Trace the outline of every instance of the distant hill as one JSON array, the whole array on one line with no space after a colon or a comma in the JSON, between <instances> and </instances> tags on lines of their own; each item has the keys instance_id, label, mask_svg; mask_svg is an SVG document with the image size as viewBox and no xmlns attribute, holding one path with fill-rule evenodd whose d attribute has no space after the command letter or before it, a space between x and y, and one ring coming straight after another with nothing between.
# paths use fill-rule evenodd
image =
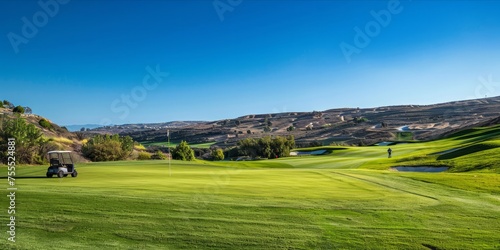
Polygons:
<instances>
[{"instance_id":1,"label":"distant hill","mask_svg":"<svg viewBox=\"0 0 500 250\"><path fill-rule=\"evenodd\" d=\"M82 128L89 129L89 130L97 128L102 127L102 125L96 124L86 124L82 125L68 125L64 126L69 130L67 131L74 132L81 131Z\"/></svg>"},{"instance_id":2,"label":"distant hill","mask_svg":"<svg viewBox=\"0 0 500 250\"><path fill-rule=\"evenodd\" d=\"M322 111L304 112L292 112L269 114L253 114L231 119L207 122L176 122L183 125L170 127L171 142L185 140L191 143L199 143L214 142L219 146L224 147L233 145L242 138L282 135L294 135L298 144L302 146L313 143L322 145L339 144L369 145L383 141L420 140L427 140L439 138L446 134L463 128L494 123L489 121L499 116L500 104L500 97L488 98L459 101L429 105L406 105L366 108L341 108ZM102 133L108 132L131 136L137 141L150 143L167 141L165 127L140 124L138 125L116 126L97 129Z\"/></svg>"},{"instance_id":3,"label":"distant hill","mask_svg":"<svg viewBox=\"0 0 500 250\"><path fill-rule=\"evenodd\" d=\"M121 125L109 125L105 126L97 124L73 125L69 125L65 126L69 131L73 132L77 132L84 128L88 131L90 130L95 132L98 131L104 131L112 133L120 133L124 131L127 131L141 129L160 129L175 128L179 128L200 123L204 123L204 121L172 121L174 122L152 123L125 124Z\"/></svg>"},{"instance_id":4,"label":"distant hill","mask_svg":"<svg viewBox=\"0 0 500 250\"><path fill-rule=\"evenodd\" d=\"M199 124L203 124L207 122L204 121L171 121L173 122L153 123L146 123L130 124L116 125L104 126L100 126L91 130L91 132L101 132L106 133L117 134L126 133L132 131L153 130L166 132L167 129L178 129L191 126L195 126Z\"/></svg>"},{"instance_id":5,"label":"distant hill","mask_svg":"<svg viewBox=\"0 0 500 250\"><path fill-rule=\"evenodd\" d=\"M146 124L129 124L108 126L102 127L96 124L76 125L61 127L51 122L53 126L50 130L39 125L40 119L50 120L34 114L23 115L27 121L41 129L47 138L55 138L61 142L61 146L69 150L80 151L81 145L81 135L70 131L80 131L81 127L89 129L84 136L95 133L130 135L134 140L147 144L155 144L167 141L166 129L170 130L170 137L172 144L184 140L192 144L203 144L210 143L220 147L226 147L234 145L243 138L254 138L266 136L281 136L294 135L298 146L343 144L354 145L371 145L379 142L391 141L426 140L438 139L464 129L480 126L499 124L500 97L459 101L429 105L406 105L366 108L339 108L322 111L302 112L292 112L268 114L252 114L230 119L214 121L180 121ZM1 108L0 113L12 116L12 109Z\"/></svg>"}]
</instances>

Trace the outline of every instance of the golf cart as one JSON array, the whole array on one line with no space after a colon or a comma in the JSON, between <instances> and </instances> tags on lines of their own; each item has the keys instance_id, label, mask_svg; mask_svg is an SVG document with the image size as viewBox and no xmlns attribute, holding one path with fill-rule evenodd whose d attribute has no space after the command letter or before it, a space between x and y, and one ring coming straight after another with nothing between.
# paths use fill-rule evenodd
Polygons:
<instances>
[{"instance_id":1,"label":"golf cart","mask_svg":"<svg viewBox=\"0 0 500 250\"><path fill-rule=\"evenodd\" d=\"M77 173L75 165L71 155L71 151L51 151L47 153L50 164L50 166L47 170L46 176L49 178L53 177L53 175L57 175L59 178L66 177L69 173L73 177L77 177L78 173Z\"/></svg>"}]
</instances>

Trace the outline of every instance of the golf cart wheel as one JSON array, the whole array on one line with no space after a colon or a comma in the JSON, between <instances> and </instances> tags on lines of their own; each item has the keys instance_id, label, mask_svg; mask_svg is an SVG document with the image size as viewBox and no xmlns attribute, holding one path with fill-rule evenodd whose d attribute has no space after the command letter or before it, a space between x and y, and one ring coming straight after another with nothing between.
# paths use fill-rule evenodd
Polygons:
<instances>
[{"instance_id":1,"label":"golf cart wheel","mask_svg":"<svg viewBox=\"0 0 500 250\"><path fill-rule=\"evenodd\" d=\"M53 174L50 174L48 173L46 174L47 178L52 178L53 176Z\"/></svg>"},{"instance_id":2,"label":"golf cart wheel","mask_svg":"<svg viewBox=\"0 0 500 250\"><path fill-rule=\"evenodd\" d=\"M64 176L64 172L63 171L59 171L57 174L57 175L59 178L63 178Z\"/></svg>"},{"instance_id":3,"label":"golf cart wheel","mask_svg":"<svg viewBox=\"0 0 500 250\"><path fill-rule=\"evenodd\" d=\"M77 177L78 175L77 171L75 169L71 175L73 177Z\"/></svg>"}]
</instances>

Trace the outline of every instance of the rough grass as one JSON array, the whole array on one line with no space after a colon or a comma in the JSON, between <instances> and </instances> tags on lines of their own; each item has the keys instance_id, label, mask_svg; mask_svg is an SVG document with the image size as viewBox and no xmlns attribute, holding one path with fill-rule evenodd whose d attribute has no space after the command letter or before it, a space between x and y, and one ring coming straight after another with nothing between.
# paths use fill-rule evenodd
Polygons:
<instances>
[{"instance_id":1,"label":"rough grass","mask_svg":"<svg viewBox=\"0 0 500 250\"><path fill-rule=\"evenodd\" d=\"M61 144L69 145L73 144L73 141L70 139L63 137L52 137L48 138L48 139Z\"/></svg>"}]
</instances>

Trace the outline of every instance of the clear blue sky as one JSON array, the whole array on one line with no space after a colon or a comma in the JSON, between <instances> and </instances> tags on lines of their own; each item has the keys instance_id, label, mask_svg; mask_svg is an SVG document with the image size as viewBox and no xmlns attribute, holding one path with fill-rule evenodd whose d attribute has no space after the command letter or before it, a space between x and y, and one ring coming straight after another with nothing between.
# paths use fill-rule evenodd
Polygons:
<instances>
[{"instance_id":1,"label":"clear blue sky","mask_svg":"<svg viewBox=\"0 0 500 250\"><path fill-rule=\"evenodd\" d=\"M341 107L369 107L400 104L427 104L500 94L500 35L500 2L493 1L401 1L399 7L388 6L389 1L284 1L244 0L236 7L219 5L219 14L211 1L88 1L74 0L49 6L49 13L35 1L12 1L0 1L0 99L7 99L16 104L32 107L33 111L63 125L94 123L143 123L179 120L214 120L256 113L322 110ZM367 25L371 36L368 42L360 43L348 61L341 47L342 43L356 46L356 26L365 33ZM146 68L166 72L156 77L162 81L157 84ZM382 26L372 13L390 13L390 20L383 16ZM492 76L493 82L485 83L477 79ZM37 33L28 28L31 24L37 28ZM56 0L41 0L46 4Z\"/></svg>"}]
</instances>

